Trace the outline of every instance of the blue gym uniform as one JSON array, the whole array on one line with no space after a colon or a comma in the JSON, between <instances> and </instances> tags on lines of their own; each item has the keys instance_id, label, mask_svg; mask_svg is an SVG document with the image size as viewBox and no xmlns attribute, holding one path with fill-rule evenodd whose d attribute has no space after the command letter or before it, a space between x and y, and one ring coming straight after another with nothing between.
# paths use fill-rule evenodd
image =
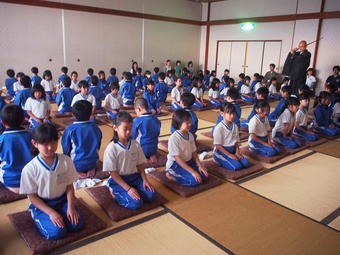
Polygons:
<instances>
[{"instance_id":1,"label":"blue gym uniform","mask_svg":"<svg viewBox=\"0 0 340 255\"><path fill-rule=\"evenodd\" d=\"M155 115L149 113L141 115L133 120L133 129L131 137L137 141L138 142L139 142L146 157L146 158L150 158L150 156L155 155L158 149L158 138L160 133L161 123Z\"/></svg>"},{"instance_id":2,"label":"blue gym uniform","mask_svg":"<svg viewBox=\"0 0 340 255\"><path fill-rule=\"evenodd\" d=\"M120 87L120 91L119 92L122 97L124 105L133 105L134 103L136 88L132 85L131 81L127 81Z\"/></svg>"},{"instance_id":3,"label":"blue gym uniform","mask_svg":"<svg viewBox=\"0 0 340 255\"><path fill-rule=\"evenodd\" d=\"M153 192L148 188L144 189L143 184L143 180L137 166L144 164L146 160L140 144L134 140L129 140L127 146L118 141L117 143L111 142L107 147L104 153L103 167L103 171L117 172L124 181L131 187L135 188L139 194L141 199L137 200L133 199L124 188L117 183L115 181L111 176L108 180L107 185L114 196L117 203L129 209L135 210L141 208L144 202L151 202L155 200L157 196L157 191Z\"/></svg>"},{"instance_id":4,"label":"blue gym uniform","mask_svg":"<svg viewBox=\"0 0 340 255\"><path fill-rule=\"evenodd\" d=\"M13 86L14 83L17 82L17 78L16 80L13 76L13 78L8 78L5 80L5 84L7 91L7 96L15 96L15 92Z\"/></svg>"},{"instance_id":5,"label":"blue gym uniform","mask_svg":"<svg viewBox=\"0 0 340 255\"><path fill-rule=\"evenodd\" d=\"M24 168L22 172L20 186L20 194L36 194L46 205L59 213L62 217L65 225L64 228L60 228L53 223L48 214L39 209L32 203L29 206L29 210L37 228L44 237L49 240L59 240L65 236L69 232L76 232L81 230L85 224L85 220L82 214L76 209L80 216L78 224L74 224L68 219L67 214L68 209L67 190L68 186L73 184L78 178L77 174L71 159L67 156L60 154L55 154L55 158L52 167L48 165L43 158L39 155L30 161Z\"/></svg>"},{"instance_id":6,"label":"blue gym uniform","mask_svg":"<svg viewBox=\"0 0 340 255\"><path fill-rule=\"evenodd\" d=\"M186 76L184 76L182 82L183 85L186 90L190 91L191 89L192 83L191 79Z\"/></svg>"},{"instance_id":7,"label":"blue gym uniform","mask_svg":"<svg viewBox=\"0 0 340 255\"><path fill-rule=\"evenodd\" d=\"M60 113L62 114L66 112L72 112L72 108L71 105L73 98L75 95L75 94L74 90L65 87L60 90L59 91L56 98L56 103L58 106L58 113Z\"/></svg>"},{"instance_id":8,"label":"blue gym uniform","mask_svg":"<svg viewBox=\"0 0 340 255\"><path fill-rule=\"evenodd\" d=\"M141 75L136 75L133 80L132 84L134 85L136 89L141 89L143 88L143 84L142 77Z\"/></svg>"},{"instance_id":9,"label":"blue gym uniform","mask_svg":"<svg viewBox=\"0 0 340 255\"><path fill-rule=\"evenodd\" d=\"M236 151L236 145L239 141L239 133L236 124L232 122L230 126L229 126L222 120L216 127L213 134L214 138L214 146L213 157L216 162L223 167L229 170L234 170L234 171L249 167L249 163L247 159L243 157L239 160L232 159L218 149L217 149L216 145L220 145L231 154L235 155Z\"/></svg>"},{"instance_id":10,"label":"blue gym uniform","mask_svg":"<svg viewBox=\"0 0 340 255\"><path fill-rule=\"evenodd\" d=\"M99 86L90 86L89 93L90 94L91 94L95 97L96 101L96 110L101 109L102 109L102 92Z\"/></svg>"},{"instance_id":11,"label":"blue gym uniform","mask_svg":"<svg viewBox=\"0 0 340 255\"><path fill-rule=\"evenodd\" d=\"M196 133L198 128L198 119L196 114L195 113L195 112L188 108L184 108L184 110L190 113L191 117L191 126L190 130L189 130L192 135L193 135L194 139L195 141L197 137ZM173 133L177 130L175 129L174 129L171 125L171 133Z\"/></svg>"},{"instance_id":12,"label":"blue gym uniform","mask_svg":"<svg viewBox=\"0 0 340 255\"><path fill-rule=\"evenodd\" d=\"M175 156L179 156L183 160L193 169L198 172L201 176L203 181L207 181L207 176L199 172L198 166L192 155L197 150L194 138L190 131L184 136L178 129L169 137L168 148L169 153L167 157L166 170L169 175L176 179L176 183L180 184L180 185L192 187L200 185L199 184L192 174L182 167L176 162Z\"/></svg>"},{"instance_id":13,"label":"blue gym uniform","mask_svg":"<svg viewBox=\"0 0 340 255\"><path fill-rule=\"evenodd\" d=\"M294 127L293 134L304 140L309 141L315 141L318 139L318 135L314 133L315 134L311 134L307 132L307 122L308 116L307 109L305 109L299 108L299 109L296 114L295 118L295 122L304 130L297 129L299 128Z\"/></svg>"},{"instance_id":14,"label":"blue gym uniform","mask_svg":"<svg viewBox=\"0 0 340 255\"><path fill-rule=\"evenodd\" d=\"M32 134L24 129L6 129L0 136L0 159L1 163L0 170L0 181L7 187L20 187L20 183L21 173L24 167L32 158L30 153Z\"/></svg>"},{"instance_id":15,"label":"blue gym uniform","mask_svg":"<svg viewBox=\"0 0 340 255\"><path fill-rule=\"evenodd\" d=\"M241 88L244 83L243 81L239 81L237 84L237 89L240 93Z\"/></svg>"},{"instance_id":16,"label":"blue gym uniform","mask_svg":"<svg viewBox=\"0 0 340 255\"><path fill-rule=\"evenodd\" d=\"M16 95L14 99L14 104L20 106L24 111L25 109L25 104L28 98L30 97L31 93L31 89L29 88L24 88L24 89L19 91ZM25 117L29 117L26 112L25 110Z\"/></svg>"},{"instance_id":17,"label":"blue gym uniform","mask_svg":"<svg viewBox=\"0 0 340 255\"><path fill-rule=\"evenodd\" d=\"M41 77L37 75L33 75L31 78L32 85L37 84L41 84L42 78Z\"/></svg>"},{"instance_id":18,"label":"blue gym uniform","mask_svg":"<svg viewBox=\"0 0 340 255\"><path fill-rule=\"evenodd\" d=\"M314 129L321 133L326 135L329 136L335 136L339 134L340 134L340 128L336 126L333 128L330 127L330 124L335 124L332 118L332 111L330 107L319 104L315 109L314 111L314 115L315 117L312 124Z\"/></svg>"},{"instance_id":19,"label":"blue gym uniform","mask_svg":"<svg viewBox=\"0 0 340 255\"><path fill-rule=\"evenodd\" d=\"M101 99L105 98L105 94L106 96L109 92L109 86L108 86L106 81L105 80L103 81L99 79L98 84L99 88L100 86L101 94Z\"/></svg>"},{"instance_id":20,"label":"blue gym uniform","mask_svg":"<svg viewBox=\"0 0 340 255\"><path fill-rule=\"evenodd\" d=\"M158 74L155 73L151 75L151 78L154 82L156 85L158 82Z\"/></svg>"},{"instance_id":21,"label":"blue gym uniform","mask_svg":"<svg viewBox=\"0 0 340 255\"><path fill-rule=\"evenodd\" d=\"M84 79L87 83L88 81L89 86L91 86L91 76L89 75Z\"/></svg>"},{"instance_id":22,"label":"blue gym uniform","mask_svg":"<svg viewBox=\"0 0 340 255\"><path fill-rule=\"evenodd\" d=\"M90 121L77 121L71 125L66 128L63 134L61 142L64 154L69 155L72 159L74 163L75 167L78 172L87 172L95 168L99 158L98 152L101 146L102 132L94 122Z\"/></svg>"},{"instance_id":23,"label":"blue gym uniform","mask_svg":"<svg viewBox=\"0 0 340 255\"><path fill-rule=\"evenodd\" d=\"M159 99L159 102L165 102L167 97L168 90L168 86L163 82L158 82L155 87L155 91Z\"/></svg>"},{"instance_id":24,"label":"blue gym uniform","mask_svg":"<svg viewBox=\"0 0 340 255\"><path fill-rule=\"evenodd\" d=\"M270 112L269 118L269 122L271 123L275 123L277 120L279 116L279 115L282 111L285 106L286 100L285 98L282 98L279 103L275 109L271 114ZM269 113L269 110L268 111Z\"/></svg>"},{"instance_id":25,"label":"blue gym uniform","mask_svg":"<svg viewBox=\"0 0 340 255\"><path fill-rule=\"evenodd\" d=\"M119 82L119 80L117 76L114 76L110 75L107 79L106 83L107 83L108 86L111 82Z\"/></svg>"},{"instance_id":26,"label":"blue gym uniform","mask_svg":"<svg viewBox=\"0 0 340 255\"><path fill-rule=\"evenodd\" d=\"M151 110L155 110L156 113L158 113L159 105L159 99L156 93L151 94L149 90L146 90L143 94L143 98L146 99L146 100L148 104L150 113L153 111Z\"/></svg>"}]
</instances>

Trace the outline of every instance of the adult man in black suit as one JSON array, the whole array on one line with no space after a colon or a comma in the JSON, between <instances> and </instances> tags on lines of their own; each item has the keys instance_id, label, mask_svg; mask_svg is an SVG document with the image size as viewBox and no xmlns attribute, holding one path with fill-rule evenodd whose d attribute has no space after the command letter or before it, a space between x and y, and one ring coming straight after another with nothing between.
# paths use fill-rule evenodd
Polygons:
<instances>
[{"instance_id":1,"label":"adult man in black suit","mask_svg":"<svg viewBox=\"0 0 340 255\"><path fill-rule=\"evenodd\" d=\"M310 64L311 53L306 49L308 44L304 40L299 42L299 48L292 49L288 55L282 72L285 75L289 75L290 77L290 83L293 89L293 94L298 95L298 89L304 85L306 80L306 71Z\"/></svg>"}]
</instances>

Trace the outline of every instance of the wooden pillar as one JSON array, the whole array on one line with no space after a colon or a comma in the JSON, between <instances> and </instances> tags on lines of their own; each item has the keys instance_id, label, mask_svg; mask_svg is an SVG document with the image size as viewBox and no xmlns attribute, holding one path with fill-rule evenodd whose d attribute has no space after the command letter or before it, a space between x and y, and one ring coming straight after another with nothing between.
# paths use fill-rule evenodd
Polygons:
<instances>
[{"instance_id":1,"label":"wooden pillar","mask_svg":"<svg viewBox=\"0 0 340 255\"><path fill-rule=\"evenodd\" d=\"M206 34L205 51L205 55L204 70L207 70L208 61L209 47L210 30L210 16L211 2L209 2L208 5L207 21L206 24Z\"/></svg>"}]
</instances>

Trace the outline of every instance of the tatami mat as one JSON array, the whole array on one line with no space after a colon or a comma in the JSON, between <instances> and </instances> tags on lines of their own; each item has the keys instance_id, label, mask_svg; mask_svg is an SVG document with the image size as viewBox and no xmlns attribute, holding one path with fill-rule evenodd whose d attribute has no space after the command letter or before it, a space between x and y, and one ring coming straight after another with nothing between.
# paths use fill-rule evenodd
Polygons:
<instances>
[{"instance_id":1,"label":"tatami mat","mask_svg":"<svg viewBox=\"0 0 340 255\"><path fill-rule=\"evenodd\" d=\"M340 142L335 140L331 140L333 141L328 141L328 142L312 148L311 149L318 152L329 155L335 157L340 158Z\"/></svg>"},{"instance_id":2,"label":"tatami mat","mask_svg":"<svg viewBox=\"0 0 340 255\"><path fill-rule=\"evenodd\" d=\"M161 120L161 127L160 136L172 135L171 134L171 126L172 120L170 119L164 119L166 120ZM200 119L198 123L198 129L200 129L212 127L216 124L214 123L203 120ZM161 140L161 137L160 138Z\"/></svg>"},{"instance_id":3,"label":"tatami mat","mask_svg":"<svg viewBox=\"0 0 340 255\"><path fill-rule=\"evenodd\" d=\"M118 255L145 254L147 255L158 254L166 255L181 254L185 255L190 254L226 254L225 252L204 238L170 214L166 214L151 220L112 235L72 251L65 253L68 254L92 254L114 254Z\"/></svg>"},{"instance_id":4,"label":"tatami mat","mask_svg":"<svg viewBox=\"0 0 340 255\"><path fill-rule=\"evenodd\" d=\"M320 221L340 206L340 188L339 184L340 176L340 159L317 153L290 164L264 175L240 184L244 187L267 198L310 217L318 221Z\"/></svg>"},{"instance_id":5,"label":"tatami mat","mask_svg":"<svg viewBox=\"0 0 340 255\"><path fill-rule=\"evenodd\" d=\"M277 254L285 254L289 255L294 254L338 254L340 250L340 235L335 231L325 226L311 220L249 192L234 184L226 183L225 184L200 195L176 204L168 205L170 209L210 237L236 254L268 255Z\"/></svg>"}]
</instances>

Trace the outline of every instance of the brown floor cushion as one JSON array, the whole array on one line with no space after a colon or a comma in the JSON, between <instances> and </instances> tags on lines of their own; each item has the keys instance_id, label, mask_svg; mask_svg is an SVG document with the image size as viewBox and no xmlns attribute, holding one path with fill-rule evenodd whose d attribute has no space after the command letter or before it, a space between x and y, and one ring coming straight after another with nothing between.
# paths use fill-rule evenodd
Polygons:
<instances>
[{"instance_id":1,"label":"brown floor cushion","mask_svg":"<svg viewBox=\"0 0 340 255\"><path fill-rule=\"evenodd\" d=\"M244 147L240 148L240 150L243 155L248 156L258 161L262 161L268 163L273 163L283 158L288 155L288 152L286 151L280 151L282 152L278 155L270 157L265 156L255 153L251 151L250 151L248 147Z\"/></svg>"},{"instance_id":2,"label":"brown floor cushion","mask_svg":"<svg viewBox=\"0 0 340 255\"><path fill-rule=\"evenodd\" d=\"M28 197L24 194L17 194L9 190L0 182L0 203L6 203L18 200L27 198Z\"/></svg>"}]
</instances>

